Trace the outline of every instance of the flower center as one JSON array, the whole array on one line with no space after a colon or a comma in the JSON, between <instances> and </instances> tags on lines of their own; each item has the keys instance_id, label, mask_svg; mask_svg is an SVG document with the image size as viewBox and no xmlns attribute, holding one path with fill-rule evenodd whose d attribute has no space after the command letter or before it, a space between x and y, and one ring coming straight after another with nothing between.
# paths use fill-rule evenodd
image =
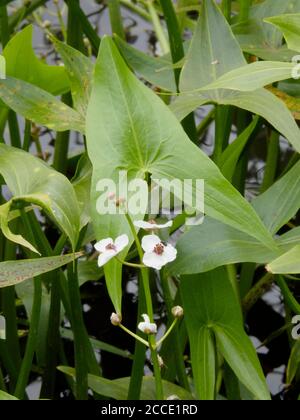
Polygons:
<instances>
[{"instance_id":1,"label":"flower center","mask_svg":"<svg viewBox=\"0 0 300 420\"><path fill-rule=\"evenodd\" d=\"M117 250L115 245L112 243L108 244L105 248L107 250L111 250L116 251Z\"/></svg>"},{"instance_id":2,"label":"flower center","mask_svg":"<svg viewBox=\"0 0 300 420\"><path fill-rule=\"evenodd\" d=\"M152 251L158 255L162 255L164 251L164 245L162 243L160 243L158 244L153 248L155 249Z\"/></svg>"}]
</instances>

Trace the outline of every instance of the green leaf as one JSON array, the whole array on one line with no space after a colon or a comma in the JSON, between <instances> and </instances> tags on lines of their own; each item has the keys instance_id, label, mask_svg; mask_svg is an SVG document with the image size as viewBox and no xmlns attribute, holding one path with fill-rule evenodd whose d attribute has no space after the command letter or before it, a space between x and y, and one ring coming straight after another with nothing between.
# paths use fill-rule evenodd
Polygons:
<instances>
[{"instance_id":1,"label":"green leaf","mask_svg":"<svg viewBox=\"0 0 300 420\"><path fill-rule=\"evenodd\" d=\"M300 340L297 340L293 346L287 367L286 382L289 385L291 385L299 369L300 363Z\"/></svg>"},{"instance_id":2,"label":"green leaf","mask_svg":"<svg viewBox=\"0 0 300 420\"><path fill-rule=\"evenodd\" d=\"M211 219L207 216L202 225L191 227L191 229L181 236L177 244L178 255L175 261L171 263L167 270L172 274L194 274L208 271L220 266L230 264L242 262L252 262L264 264L277 257L281 254L280 250L273 251L266 247L260 242L241 232L220 222Z\"/></svg>"},{"instance_id":3,"label":"green leaf","mask_svg":"<svg viewBox=\"0 0 300 420\"><path fill-rule=\"evenodd\" d=\"M204 355L203 349L212 352L212 340L209 345L206 340L207 334L198 334L204 329L208 330L216 340L216 350L220 352L241 382L260 400L269 400L270 396L263 373L258 360L254 347L244 331L242 315L240 306L227 275L225 267L207 273L181 277L180 287L191 349L193 374L198 396L202 399L208 396L212 396L215 372L212 366L207 366L207 362L214 363L211 354Z\"/></svg>"},{"instance_id":4,"label":"green leaf","mask_svg":"<svg viewBox=\"0 0 300 420\"><path fill-rule=\"evenodd\" d=\"M234 69L241 67L247 64L238 43L235 38L227 21L213 0L204 0L199 19L181 74L180 85L180 91L190 91L201 88L215 82L218 78ZM216 97L220 97L220 92L215 92Z\"/></svg>"},{"instance_id":5,"label":"green leaf","mask_svg":"<svg viewBox=\"0 0 300 420\"><path fill-rule=\"evenodd\" d=\"M93 375L88 375L88 383L90 388L98 394L118 400L126 400L127 398L130 378L123 378L112 380L107 379ZM163 387L166 398L169 396L174 395L178 396L181 400L192 400L194 399L192 395L184 389L169 382L163 380ZM156 400L155 391L155 381L153 377L143 377L143 381L141 393L141 400L150 400L148 401ZM72 377L75 377L75 369L65 366L61 366L57 368L62 372Z\"/></svg>"},{"instance_id":6,"label":"green leaf","mask_svg":"<svg viewBox=\"0 0 300 420\"><path fill-rule=\"evenodd\" d=\"M0 400L7 400L5 401L12 400L18 400L18 398L14 397L14 396L7 393L1 390L0 391Z\"/></svg>"},{"instance_id":7,"label":"green leaf","mask_svg":"<svg viewBox=\"0 0 300 420\"><path fill-rule=\"evenodd\" d=\"M32 47L33 26L29 25L15 35L7 44L3 52L7 65L7 75L31 84L36 86L56 96L57 95L67 92L70 88L70 83L64 67L60 66L49 66L37 58Z\"/></svg>"},{"instance_id":8,"label":"green leaf","mask_svg":"<svg viewBox=\"0 0 300 420\"><path fill-rule=\"evenodd\" d=\"M78 262L78 278L80 286L87 282L88 281L97 281L104 277L104 273L103 269L98 267L97 260L87 260L85 261L83 260Z\"/></svg>"},{"instance_id":9,"label":"green leaf","mask_svg":"<svg viewBox=\"0 0 300 420\"><path fill-rule=\"evenodd\" d=\"M29 249L33 252L39 254L40 254L38 250L24 238L21 235L15 234L10 230L9 226L9 222L11 218L10 215L11 214L10 210L13 203L12 200L0 206L0 227L3 234L6 238L12 242L16 243L25 247Z\"/></svg>"},{"instance_id":10,"label":"green leaf","mask_svg":"<svg viewBox=\"0 0 300 420\"><path fill-rule=\"evenodd\" d=\"M75 259L80 257L83 253L74 253L76 254L71 254L59 256L41 258L22 260L0 262L0 288L6 287L10 286L15 285L24 281L54 270L63 266L71 262Z\"/></svg>"},{"instance_id":11,"label":"green leaf","mask_svg":"<svg viewBox=\"0 0 300 420\"><path fill-rule=\"evenodd\" d=\"M299 129L292 115L282 101L278 100L275 96L263 89L258 89L252 92L239 92L215 87L220 86L247 89L247 78L252 82L248 87L252 89L273 80L270 74L262 73L266 77L249 79L249 74L253 70L270 66L264 63L257 63L247 65L240 48L225 18L213 1L204 0L197 27L181 74L180 88L181 92L190 92L182 95L171 105L171 109L180 120L203 104L213 102L223 105L233 105L262 116L282 134L283 134L299 153L300 143ZM289 77L291 63L287 64L275 64L279 67L283 66L289 71L285 74ZM212 89L206 92L202 90L210 84ZM221 85L214 85L221 78ZM248 76L243 78L245 71ZM239 78L232 77L238 74ZM197 90L198 94L191 92ZM227 79L231 79L230 84Z\"/></svg>"},{"instance_id":12,"label":"green leaf","mask_svg":"<svg viewBox=\"0 0 300 420\"><path fill-rule=\"evenodd\" d=\"M80 222L79 209L75 193L72 185L66 177L51 168L39 159L21 150L1 144L0 145L0 172L14 197L11 202L11 204L18 201L35 204L41 207L47 214L61 229L66 234L74 250L76 245L80 227Z\"/></svg>"},{"instance_id":13,"label":"green leaf","mask_svg":"<svg viewBox=\"0 0 300 420\"><path fill-rule=\"evenodd\" d=\"M274 246L273 240L251 207L222 175L213 162L198 148L191 142L174 116L167 107L151 90L146 87L129 71L112 40L106 36L102 41L95 71L94 86L87 114L87 143L89 156L93 166L93 176L91 194L93 224L97 238L114 237L121 233L126 233L131 236L130 230L124 215L99 215L96 210L96 203L99 196L96 186L100 180L109 178L118 184L120 170L128 171L128 180L143 178L149 173L156 180L168 179L191 180L205 179L205 210L207 214L255 237L268 246ZM120 265L112 261L106 267L106 271L111 270L111 275L106 278L112 300L120 311L121 284L120 279ZM190 198L196 198L195 186L190 192Z\"/></svg>"},{"instance_id":14,"label":"green leaf","mask_svg":"<svg viewBox=\"0 0 300 420\"><path fill-rule=\"evenodd\" d=\"M72 130L84 133L84 120L80 114L57 99L49 93L33 85L18 79L8 77L4 80L0 80L0 97L6 105L25 118L38 124L44 125L50 129L57 131L61 131Z\"/></svg>"},{"instance_id":15,"label":"green leaf","mask_svg":"<svg viewBox=\"0 0 300 420\"><path fill-rule=\"evenodd\" d=\"M115 34L114 39L119 49L129 66L136 72L154 85L171 92L176 92L177 90L172 62L160 57L154 58L134 48L117 36Z\"/></svg>"},{"instance_id":16,"label":"green leaf","mask_svg":"<svg viewBox=\"0 0 300 420\"><path fill-rule=\"evenodd\" d=\"M271 273L276 274L300 274L300 245L297 245L289 251L273 261L268 264L267 268Z\"/></svg>"},{"instance_id":17,"label":"green leaf","mask_svg":"<svg viewBox=\"0 0 300 420\"><path fill-rule=\"evenodd\" d=\"M252 262L258 264L266 264L290 250L300 242L300 229L296 228L277 238L276 242L278 246L278 250L273 251L249 236L230 227L206 217L202 225L192 227L186 233L182 235L177 243L178 256L175 261L168 266L167 270L169 274L177 275L180 274L193 274L205 272L224 265L246 262Z\"/></svg>"},{"instance_id":18,"label":"green leaf","mask_svg":"<svg viewBox=\"0 0 300 420\"><path fill-rule=\"evenodd\" d=\"M287 14L285 15L276 16L269 18L265 19L265 22L269 23L280 29L282 31L285 38L290 49L300 52L300 32L299 28L300 20L300 14Z\"/></svg>"},{"instance_id":19,"label":"green leaf","mask_svg":"<svg viewBox=\"0 0 300 420\"><path fill-rule=\"evenodd\" d=\"M270 232L274 234L294 217L300 208L300 192L298 182L300 175L300 162L297 162L287 173L260 196L253 200L253 206Z\"/></svg>"},{"instance_id":20,"label":"green leaf","mask_svg":"<svg viewBox=\"0 0 300 420\"><path fill-rule=\"evenodd\" d=\"M290 79L292 76L292 71L295 67L295 63L285 63L269 61L260 61L249 64L243 66L226 73L222 76L212 83L201 88L202 91L208 90L223 89L242 91L252 91L281 80Z\"/></svg>"},{"instance_id":21,"label":"green leaf","mask_svg":"<svg viewBox=\"0 0 300 420\"><path fill-rule=\"evenodd\" d=\"M87 155L83 154L78 163L76 170L76 174L72 180L72 184L76 194L80 212L80 224L81 228L87 225L90 221L90 193L91 185L92 167L89 159Z\"/></svg>"},{"instance_id":22,"label":"green leaf","mask_svg":"<svg viewBox=\"0 0 300 420\"><path fill-rule=\"evenodd\" d=\"M220 158L220 163L219 163L221 171L226 178L231 181L235 171L238 162L241 155L251 136L257 125L259 117L255 117L253 120L245 130L228 146L222 154Z\"/></svg>"},{"instance_id":23,"label":"green leaf","mask_svg":"<svg viewBox=\"0 0 300 420\"><path fill-rule=\"evenodd\" d=\"M252 92L240 92L227 90L223 96L217 100L217 103L223 105L232 105L246 110L263 117L287 139L294 147L296 151L300 152L300 142L299 129L291 113L282 101L265 89L260 89ZM188 95L180 95L178 99L171 105L171 109L179 120L181 120L191 112L206 103L214 101L213 96L203 95L192 94Z\"/></svg>"},{"instance_id":24,"label":"green leaf","mask_svg":"<svg viewBox=\"0 0 300 420\"><path fill-rule=\"evenodd\" d=\"M56 49L60 55L65 65L71 84L71 90L74 107L83 117L85 117L88 104L90 98L92 77L93 77L94 65L90 59L77 50L57 40L56 38L52 37L52 40Z\"/></svg>"},{"instance_id":25,"label":"green leaf","mask_svg":"<svg viewBox=\"0 0 300 420\"><path fill-rule=\"evenodd\" d=\"M38 366L43 367L46 365L46 359L48 328L50 312L51 298L51 293L43 283L42 286L42 302L41 307L40 318L38 328L38 334L36 346L36 354ZM28 320L32 320L32 313L34 298L34 289L35 285L31 278L30 279L17 284L16 285L16 293L19 298L22 302L25 308ZM43 278L46 284L48 278Z\"/></svg>"},{"instance_id":26,"label":"green leaf","mask_svg":"<svg viewBox=\"0 0 300 420\"><path fill-rule=\"evenodd\" d=\"M250 10L249 21L238 25L234 25L233 29L244 51L250 54L256 55L264 60L268 60L291 61L291 59L295 53L294 51L289 51L286 46L282 46L282 33L274 26L269 25L264 21L268 18L278 15L300 12L300 4L298 0L267 0L259 4L255 4Z\"/></svg>"}]
</instances>

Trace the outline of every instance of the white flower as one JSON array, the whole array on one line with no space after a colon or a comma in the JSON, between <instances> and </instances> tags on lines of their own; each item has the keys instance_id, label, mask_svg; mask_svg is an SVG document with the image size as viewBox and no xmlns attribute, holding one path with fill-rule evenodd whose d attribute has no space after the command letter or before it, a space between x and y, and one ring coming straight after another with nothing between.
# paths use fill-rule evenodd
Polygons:
<instances>
[{"instance_id":1,"label":"white flower","mask_svg":"<svg viewBox=\"0 0 300 420\"><path fill-rule=\"evenodd\" d=\"M157 235L145 235L142 240L142 247L145 252L143 259L144 265L160 270L163 266L170 262L175 260L177 255L177 251L172 245L163 243Z\"/></svg>"},{"instance_id":2,"label":"white flower","mask_svg":"<svg viewBox=\"0 0 300 420\"><path fill-rule=\"evenodd\" d=\"M147 314L143 314L142 317L144 320L144 322L140 322L138 325L138 329L144 333L148 335L151 334L156 334L157 332L157 327L155 323L151 323L150 320L149 316Z\"/></svg>"},{"instance_id":3,"label":"white flower","mask_svg":"<svg viewBox=\"0 0 300 420\"><path fill-rule=\"evenodd\" d=\"M172 226L173 222L174 221L168 221L167 223L159 225L153 220L148 221L148 222L141 220L139 221L135 221L134 224L136 227L141 228L145 230L157 230L167 228Z\"/></svg>"},{"instance_id":4,"label":"white flower","mask_svg":"<svg viewBox=\"0 0 300 420\"><path fill-rule=\"evenodd\" d=\"M129 238L126 234L120 235L122 236L117 237L115 241L111 238L104 239L96 243L94 247L100 254L98 258L98 266L101 267L104 265L114 257L124 250L127 246L129 242Z\"/></svg>"}]
</instances>

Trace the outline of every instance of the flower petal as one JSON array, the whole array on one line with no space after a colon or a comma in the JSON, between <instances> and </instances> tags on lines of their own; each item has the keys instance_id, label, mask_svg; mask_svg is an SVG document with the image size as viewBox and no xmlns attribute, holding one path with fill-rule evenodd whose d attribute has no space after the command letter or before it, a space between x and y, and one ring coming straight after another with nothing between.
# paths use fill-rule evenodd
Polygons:
<instances>
[{"instance_id":1,"label":"flower petal","mask_svg":"<svg viewBox=\"0 0 300 420\"><path fill-rule=\"evenodd\" d=\"M108 238L101 240L94 245L94 247L97 251L102 253L106 251L106 246L110 244L113 244L113 239L111 238Z\"/></svg>"},{"instance_id":2,"label":"flower petal","mask_svg":"<svg viewBox=\"0 0 300 420\"><path fill-rule=\"evenodd\" d=\"M156 334L157 332L157 325L153 323L144 322L140 322L138 325L138 329L144 333L149 334Z\"/></svg>"},{"instance_id":3,"label":"flower petal","mask_svg":"<svg viewBox=\"0 0 300 420\"><path fill-rule=\"evenodd\" d=\"M144 320L145 323L150 323L150 319L148 315L147 314L143 314L141 315Z\"/></svg>"},{"instance_id":4,"label":"flower petal","mask_svg":"<svg viewBox=\"0 0 300 420\"><path fill-rule=\"evenodd\" d=\"M163 255L157 255L156 253L152 252L147 252L144 254L143 261L144 265L155 269L160 270L168 261L166 262Z\"/></svg>"},{"instance_id":5,"label":"flower petal","mask_svg":"<svg viewBox=\"0 0 300 420\"><path fill-rule=\"evenodd\" d=\"M165 246L163 254L163 258L166 264L175 260L177 256L177 250L171 245L169 244Z\"/></svg>"},{"instance_id":6,"label":"flower petal","mask_svg":"<svg viewBox=\"0 0 300 420\"><path fill-rule=\"evenodd\" d=\"M117 254L116 251L112 250L106 250L106 251L100 254L98 258L98 266L101 267L103 266L109 261Z\"/></svg>"},{"instance_id":7,"label":"flower petal","mask_svg":"<svg viewBox=\"0 0 300 420\"><path fill-rule=\"evenodd\" d=\"M174 221L168 221L168 222L164 224L160 224L152 223L141 220L142 221L135 221L134 224L136 227L141 228L147 230L162 229L167 228L172 226L173 222Z\"/></svg>"},{"instance_id":8,"label":"flower petal","mask_svg":"<svg viewBox=\"0 0 300 420\"><path fill-rule=\"evenodd\" d=\"M156 245L160 243L162 243L161 242L160 238L156 235L147 235L142 238L142 247L145 252L152 252Z\"/></svg>"},{"instance_id":9,"label":"flower petal","mask_svg":"<svg viewBox=\"0 0 300 420\"><path fill-rule=\"evenodd\" d=\"M129 243L129 239L127 235L125 234L122 235L116 238L115 242L114 242L118 253L120 252L127 247L128 243Z\"/></svg>"}]
</instances>

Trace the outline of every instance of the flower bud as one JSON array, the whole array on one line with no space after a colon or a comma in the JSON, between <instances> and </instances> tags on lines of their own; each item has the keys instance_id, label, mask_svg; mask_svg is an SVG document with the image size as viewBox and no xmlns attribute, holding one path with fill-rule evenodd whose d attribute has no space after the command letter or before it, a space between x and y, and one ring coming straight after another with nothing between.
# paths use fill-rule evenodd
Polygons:
<instances>
[{"instance_id":1,"label":"flower bud","mask_svg":"<svg viewBox=\"0 0 300 420\"><path fill-rule=\"evenodd\" d=\"M182 318L184 314L184 311L182 307L180 306L176 306L172 308L172 314L174 317L175 318Z\"/></svg>"},{"instance_id":2,"label":"flower bud","mask_svg":"<svg viewBox=\"0 0 300 420\"><path fill-rule=\"evenodd\" d=\"M163 359L160 355L157 355L158 361L158 363L161 370L165 365Z\"/></svg>"},{"instance_id":3,"label":"flower bud","mask_svg":"<svg viewBox=\"0 0 300 420\"><path fill-rule=\"evenodd\" d=\"M113 312L110 318L110 322L111 320L112 325L117 326L121 325L122 319L121 315L114 313Z\"/></svg>"}]
</instances>

